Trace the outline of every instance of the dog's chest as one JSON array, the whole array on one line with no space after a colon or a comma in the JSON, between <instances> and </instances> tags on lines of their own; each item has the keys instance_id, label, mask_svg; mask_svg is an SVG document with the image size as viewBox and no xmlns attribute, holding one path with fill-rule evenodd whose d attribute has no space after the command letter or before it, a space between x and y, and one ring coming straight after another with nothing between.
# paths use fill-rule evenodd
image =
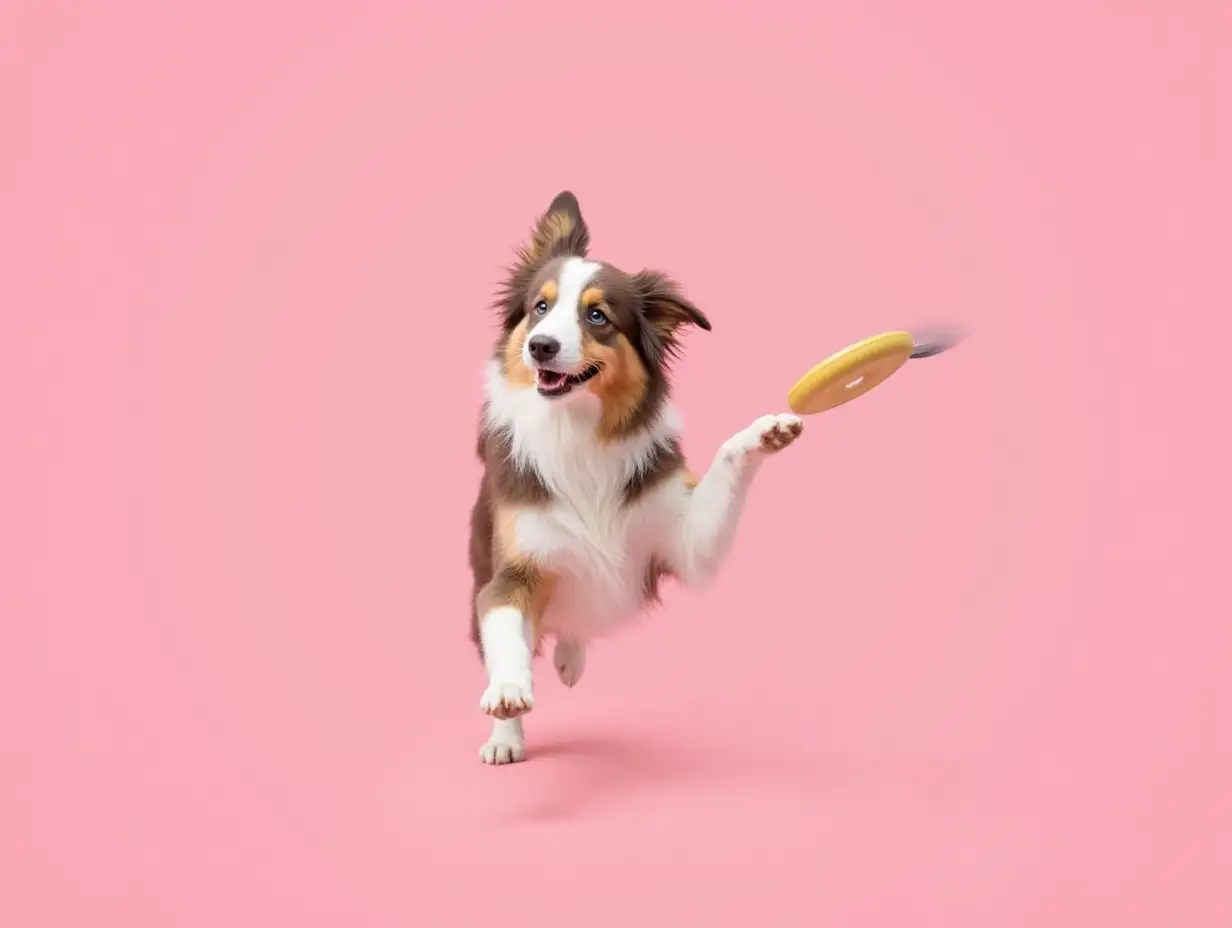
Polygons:
<instances>
[{"instance_id":1,"label":"dog's chest","mask_svg":"<svg viewBox=\"0 0 1232 928\"><path fill-rule=\"evenodd\" d=\"M620 500L602 496L567 496L555 493L550 503L524 510L518 515L517 544L520 552L556 572L566 571L593 575L598 579L614 580L625 574L623 569L649 557L647 530L637 522L641 507L624 507Z\"/></svg>"},{"instance_id":2,"label":"dog's chest","mask_svg":"<svg viewBox=\"0 0 1232 928\"><path fill-rule=\"evenodd\" d=\"M595 498L583 500L557 498L549 505L528 510L518 516L517 540L519 548L548 570L554 579L553 590L543 619L544 631L585 639L601 635L636 615L645 599L647 573L656 551L655 513L646 507L626 507L613 500Z\"/></svg>"},{"instance_id":3,"label":"dog's chest","mask_svg":"<svg viewBox=\"0 0 1232 928\"><path fill-rule=\"evenodd\" d=\"M506 466L515 467L528 476L531 471L546 491L547 500L520 507L516 517L515 543L519 553L542 567L554 578L552 591L543 620L545 631L584 639L601 635L636 615L646 599L647 575L669 536L674 509L662 494L643 494L631 503L628 491L678 432L674 413L666 407L654 426L619 442L601 442L595 433L601 413L597 398L582 397L568 407L554 407L530 390L508 390L495 362L489 367L487 425L508 440Z\"/></svg>"},{"instance_id":4,"label":"dog's chest","mask_svg":"<svg viewBox=\"0 0 1232 928\"><path fill-rule=\"evenodd\" d=\"M635 567L650 556L649 544L653 533L647 523L654 521L653 507L626 502L626 490L631 475L627 463L614 455L593 452L574 454L572 461L549 460L538 463L539 476L551 495L546 504L526 509L518 518L518 544L520 549L537 561L556 570L580 572L611 581L623 576L627 567Z\"/></svg>"},{"instance_id":5,"label":"dog's chest","mask_svg":"<svg viewBox=\"0 0 1232 928\"><path fill-rule=\"evenodd\" d=\"M649 497L628 503L625 491L633 474L631 461L610 450L583 446L566 455L554 455L536 462L536 467L552 498L546 504L524 508L517 516L517 544L519 551L547 569L556 580L544 620L545 630L585 639L604 633L635 615L645 601L647 573L664 537L666 513Z\"/></svg>"}]
</instances>

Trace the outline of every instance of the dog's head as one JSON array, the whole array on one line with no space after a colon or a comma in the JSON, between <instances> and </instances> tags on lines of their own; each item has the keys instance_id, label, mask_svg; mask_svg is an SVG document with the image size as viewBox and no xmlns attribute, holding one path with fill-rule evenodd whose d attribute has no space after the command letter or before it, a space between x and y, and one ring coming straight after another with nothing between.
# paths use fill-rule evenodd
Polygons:
<instances>
[{"instance_id":1,"label":"dog's head","mask_svg":"<svg viewBox=\"0 0 1232 928\"><path fill-rule=\"evenodd\" d=\"M602 422L615 434L645 425L667 395L669 363L679 354L679 330L690 324L709 331L710 322L667 275L648 269L632 275L588 256L589 233L575 196L564 191L556 197L534 227L529 242L519 250L498 301L503 331L500 352L505 377L515 386L536 389L545 402L566 403L597 397L602 407Z\"/></svg>"}]
</instances>

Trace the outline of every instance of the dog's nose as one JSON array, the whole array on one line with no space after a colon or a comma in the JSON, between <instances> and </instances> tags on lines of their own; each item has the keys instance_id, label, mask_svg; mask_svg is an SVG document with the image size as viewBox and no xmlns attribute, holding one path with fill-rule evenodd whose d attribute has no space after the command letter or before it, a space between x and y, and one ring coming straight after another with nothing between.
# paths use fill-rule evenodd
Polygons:
<instances>
[{"instance_id":1,"label":"dog's nose","mask_svg":"<svg viewBox=\"0 0 1232 928\"><path fill-rule=\"evenodd\" d=\"M545 335L535 335L528 341L528 347L531 355L534 360L541 363L551 361L560 351L560 343L556 338Z\"/></svg>"}]
</instances>

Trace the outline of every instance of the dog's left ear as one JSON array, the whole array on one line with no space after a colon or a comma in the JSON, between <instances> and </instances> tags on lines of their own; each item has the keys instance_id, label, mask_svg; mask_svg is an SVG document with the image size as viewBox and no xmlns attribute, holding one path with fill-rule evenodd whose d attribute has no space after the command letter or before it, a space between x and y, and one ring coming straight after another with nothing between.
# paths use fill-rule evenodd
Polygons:
<instances>
[{"instance_id":1,"label":"dog's left ear","mask_svg":"<svg viewBox=\"0 0 1232 928\"><path fill-rule=\"evenodd\" d=\"M665 274L652 270L645 270L633 276L633 283L639 297L644 320L663 338L674 338L679 328L684 325L693 325L709 332L712 327L708 319L692 302L685 298L677 284Z\"/></svg>"},{"instance_id":2,"label":"dog's left ear","mask_svg":"<svg viewBox=\"0 0 1232 928\"><path fill-rule=\"evenodd\" d=\"M532 228L528 241L517 250L515 262L508 270L496 304L502 318L502 325L505 331L512 331L525 315L526 289L540 269L552 258L564 256L586 257L589 249L589 231L581 212L577 197L566 189L557 194Z\"/></svg>"},{"instance_id":3,"label":"dog's left ear","mask_svg":"<svg viewBox=\"0 0 1232 928\"><path fill-rule=\"evenodd\" d=\"M669 362L680 354L678 333L682 326L692 325L707 331L711 331L711 324L704 314L683 295L678 285L668 275L652 270L645 270L632 276L633 287L638 296L640 310L645 324L642 334L641 348L647 358Z\"/></svg>"}]
</instances>

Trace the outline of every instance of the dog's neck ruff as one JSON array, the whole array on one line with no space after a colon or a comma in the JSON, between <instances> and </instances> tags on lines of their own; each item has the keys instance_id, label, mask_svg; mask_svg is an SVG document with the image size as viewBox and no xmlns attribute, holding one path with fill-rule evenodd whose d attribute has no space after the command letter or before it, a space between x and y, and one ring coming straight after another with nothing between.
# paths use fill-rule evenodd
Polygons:
<instances>
[{"instance_id":1,"label":"dog's neck ruff","mask_svg":"<svg viewBox=\"0 0 1232 928\"><path fill-rule=\"evenodd\" d=\"M553 493L571 496L575 491L615 492L642 476L653 464L659 455L678 441L681 431L677 413L666 403L646 427L615 440L601 441L597 433L603 410L598 398L588 394L562 403L540 396L534 388L521 388L509 385L497 360L489 364L485 385L484 428L505 434L509 440L511 464L524 471L535 471Z\"/></svg>"}]
</instances>

